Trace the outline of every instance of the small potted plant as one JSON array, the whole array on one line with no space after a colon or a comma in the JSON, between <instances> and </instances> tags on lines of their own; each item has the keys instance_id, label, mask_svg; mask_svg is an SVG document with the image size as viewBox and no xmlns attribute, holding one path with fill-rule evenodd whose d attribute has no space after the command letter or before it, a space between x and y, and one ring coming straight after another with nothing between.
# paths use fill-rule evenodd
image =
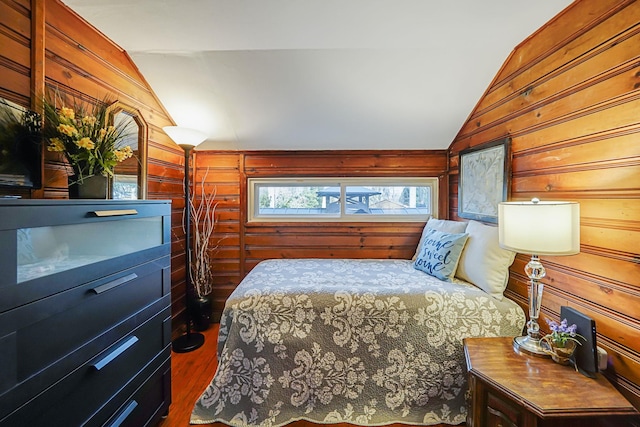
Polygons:
<instances>
[{"instance_id":1,"label":"small potted plant","mask_svg":"<svg viewBox=\"0 0 640 427\"><path fill-rule=\"evenodd\" d=\"M564 319L560 322L547 320L551 332L542 338L542 342L548 346L547 351L555 362L565 365L569 364L570 359L578 345L582 344L579 339L585 339L577 333L577 328L576 324L568 325L568 320Z\"/></svg>"}]
</instances>

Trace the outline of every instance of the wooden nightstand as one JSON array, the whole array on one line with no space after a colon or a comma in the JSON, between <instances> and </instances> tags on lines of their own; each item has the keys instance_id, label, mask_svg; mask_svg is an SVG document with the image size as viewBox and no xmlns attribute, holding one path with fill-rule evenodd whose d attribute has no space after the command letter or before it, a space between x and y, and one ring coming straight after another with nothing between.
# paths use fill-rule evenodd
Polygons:
<instances>
[{"instance_id":1,"label":"wooden nightstand","mask_svg":"<svg viewBox=\"0 0 640 427\"><path fill-rule=\"evenodd\" d=\"M471 399L466 427L482 427L501 426L508 427L593 426L605 418L614 417L616 426L636 426L640 421L638 413L630 403L599 373L596 379L587 378L574 370L571 366L562 366L548 359L515 353L511 337L494 338L468 338L464 340L464 348L469 376Z\"/></svg>"}]
</instances>

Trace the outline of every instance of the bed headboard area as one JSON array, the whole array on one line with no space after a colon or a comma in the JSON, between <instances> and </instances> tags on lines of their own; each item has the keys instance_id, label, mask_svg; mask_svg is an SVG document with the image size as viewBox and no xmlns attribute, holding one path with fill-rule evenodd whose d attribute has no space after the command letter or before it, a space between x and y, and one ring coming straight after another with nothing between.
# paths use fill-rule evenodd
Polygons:
<instances>
[{"instance_id":1,"label":"bed headboard area","mask_svg":"<svg viewBox=\"0 0 640 427\"><path fill-rule=\"evenodd\" d=\"M468 222L462 221L454 221L431 218L427 222L422 233L421 238L413 258L415 268L442 280L449 280L456 278L472 284L498 300L502 300L508 282L509 268L515 259L516 253L500 248L498 241L498 228L472 220ZM452 240L452 236L456 239L457 245L441 245L443 240Z\"/></svg>"}]
</instances>

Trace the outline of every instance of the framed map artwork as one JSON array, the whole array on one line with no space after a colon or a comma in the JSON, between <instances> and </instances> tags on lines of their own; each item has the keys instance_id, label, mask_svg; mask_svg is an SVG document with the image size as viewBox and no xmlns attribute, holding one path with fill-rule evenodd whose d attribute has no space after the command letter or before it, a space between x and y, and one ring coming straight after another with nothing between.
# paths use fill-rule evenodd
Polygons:
<instances>
[{"instance_id":1,"label":"framed map artwork","mask_svg":"<svg viewBox=\"0 0 640 427\"><path fill-rule=\"evenodd\" d=\"M498 215L498 203L507 200L510 186L510 138L505 138L460 151L458 199L458 217L472 219L487 222L497 223Z\"/></svg>"}]
</instances>

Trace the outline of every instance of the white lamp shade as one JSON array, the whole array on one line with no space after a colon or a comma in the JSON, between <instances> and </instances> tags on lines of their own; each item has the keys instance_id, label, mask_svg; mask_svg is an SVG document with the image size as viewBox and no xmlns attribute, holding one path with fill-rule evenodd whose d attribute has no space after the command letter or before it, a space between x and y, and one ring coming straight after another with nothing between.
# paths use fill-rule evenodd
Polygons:
<instances>
[{"instance_id":1,"label":"white lamp shade","mask_svg":"<svg viewBox=\"0 0 640 427\"><path fill-rule=\"evenodd\" d=\"M194 147L198 145L207 139L207 135L204 133L194 129L187 128L176 126L167 126L162 128L171 139L179 145L194 146Z\"/></svg>"},{"instance_id":2,"label":"white lamp shade","mask_svg":"<svg viewBox=\"0 0 640 427\"><path fill-rule=\"evenodd\" d=\"M535 200L530 202L507 202L499 203L498 212L499 244L506 249L521 253L537 255L572 255L580 252L580 219L579 204L574 202L539 201Z\"/></svg>"}]
</instances>

